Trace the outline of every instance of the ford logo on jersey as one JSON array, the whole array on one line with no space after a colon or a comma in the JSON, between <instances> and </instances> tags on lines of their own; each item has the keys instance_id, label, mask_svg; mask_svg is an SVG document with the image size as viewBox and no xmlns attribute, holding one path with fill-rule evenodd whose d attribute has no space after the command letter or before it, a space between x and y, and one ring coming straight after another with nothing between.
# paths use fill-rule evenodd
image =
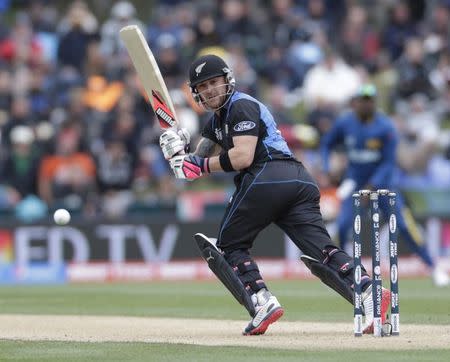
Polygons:
<instances>
[{"instance_id":1,"label":"ford logo on jersey","mask_svg":"<svg viewBox=\"0 0 450 362\"><path fill-rule=\"evenodd\" d=\"M237 132L241 132L252 129L257 125L254 122L250 121L241 121L232 128Z\"/></svg>"}]
</instances>

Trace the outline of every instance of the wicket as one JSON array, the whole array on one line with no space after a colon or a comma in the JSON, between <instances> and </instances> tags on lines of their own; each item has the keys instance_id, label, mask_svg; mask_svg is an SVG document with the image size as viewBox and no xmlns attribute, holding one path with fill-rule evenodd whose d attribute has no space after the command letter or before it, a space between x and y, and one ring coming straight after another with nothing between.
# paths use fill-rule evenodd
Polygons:
<instances>
[{"instance_id":1,"label":"wicket","mask_svg":"<svg viewBox=\"0 0 450 362\"><path fill-rule=\"evenodd\" d=\"M379 197L388 197L389 209L389 249L390 271L391 311L390 326L391 328L390 335L399 335L399 305L398 282L398 259L396 213L396 194L385 189L376 191L364 190L360 190L352 195L353 199L354 219L353 231L354 271L354 336L362 336L363 332L362 317L362 294L361 283L362 267L361 258L362 252L361 233L362 229L361 208L361 197L369 197L371 216L371 244L372 266L372 292L374 316L374 336L379 337L384 335L381 320L382 285L381 264L380 230L379 201Z\"/></svg>"}]
</instances>

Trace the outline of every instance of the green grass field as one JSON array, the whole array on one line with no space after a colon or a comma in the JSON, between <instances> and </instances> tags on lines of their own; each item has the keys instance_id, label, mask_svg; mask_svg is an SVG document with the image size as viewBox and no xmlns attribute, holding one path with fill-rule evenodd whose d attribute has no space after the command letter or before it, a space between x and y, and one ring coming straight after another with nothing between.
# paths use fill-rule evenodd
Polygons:
<instances>
[{"instance_id":1,"label":"green grass field","mask_svg":"<svg viewBox=\"0 0 450 362\"><path fill-rule=\"evenodd\" d=\"M218 282L181 282L141 284L101 284L50 286L0 286L0 314L89 315L188 318L244 320L248 316ZM287 349L261 349L242 347L218 347L176 344L116 342L90 343L82 342L40 341L14 341L2 339L0 343L0 359L56 361L65 360L80 361L84 360L197 361L271 361L312 360L337 361L355 358L355 351L336 351L332 346L327 350L296 351ZM349 322L351 331L352 319L352 306L317 281L274 281L269 284L285 308L283 321ZM450 288L435 288L429 279L400 281L400 306L402 323L450 325ZM372 352L364 352L364 360L380 360L388 357L400 361L450 360L450 349L384 351L378 349ZM246 338L262 338L258 337L241 337Z\"/></svg>"}]
</instances>

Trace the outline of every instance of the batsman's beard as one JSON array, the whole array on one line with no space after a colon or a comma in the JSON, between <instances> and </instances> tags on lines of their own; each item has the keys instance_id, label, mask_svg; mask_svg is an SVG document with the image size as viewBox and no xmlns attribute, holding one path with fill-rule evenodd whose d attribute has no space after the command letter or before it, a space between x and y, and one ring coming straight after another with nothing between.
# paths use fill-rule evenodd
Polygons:
<instances>
[{"instance_id":1,"label":"batsman's beard","mask_svg":"<svg viewBox=\"0 0 450 362\"><path fill-rule=\"evenodd\" d=\"M212 111L217 111L226 105L230 99L234 89L229 85L221 85L214 88L214 89L226 86L227 87L227 91L223 93L221 93L212 97L207 98L203 95L210 90L204 91L199 93L200 104L207 110ZM214 106L215 100L219 99L217 98L222 98L218 105ZM214 102L211 106L210 104L212 100Z\"/></svg>"}]
</instances>

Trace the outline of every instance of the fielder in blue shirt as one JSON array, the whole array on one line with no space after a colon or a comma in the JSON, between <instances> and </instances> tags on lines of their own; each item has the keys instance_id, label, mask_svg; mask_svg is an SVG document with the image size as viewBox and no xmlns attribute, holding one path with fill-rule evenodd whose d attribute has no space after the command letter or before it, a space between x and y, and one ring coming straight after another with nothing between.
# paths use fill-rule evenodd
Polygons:
<instances>
[{"instance_id":1,"label":"fielder in blue shirt","mask_svg":"<svg viewBox=\"0 0 450 362\"><path fill-rule=\"evenodd\" d=\"M343 250L348 239L353 220L352 193L357 190L366 189L374 190L381 189L395 190L394 179L394 173L396 166L396 148L398 140L398 135L390 118L376 110L376 95L377 91L374 85L366 84L360 88L353 102L353 110L345 113L336 120L332 128L323 138L321 148L324 172L328 173L330 153L335 146L343 144L348 161L348 165L344 179L337 191L337 196L342 200L341 209L337 221L340 244ZM397 220L400 233L410 249L418 255L433 272L432 274L435 284L441 286L449 284L449 276L443 271L434 267L434 263L428 252L410 212L405 206L402 196L397 191ZM388 212L388 206L386 198L380 198L380 208L386 216Z\"/></svg>"}]
</instances>

